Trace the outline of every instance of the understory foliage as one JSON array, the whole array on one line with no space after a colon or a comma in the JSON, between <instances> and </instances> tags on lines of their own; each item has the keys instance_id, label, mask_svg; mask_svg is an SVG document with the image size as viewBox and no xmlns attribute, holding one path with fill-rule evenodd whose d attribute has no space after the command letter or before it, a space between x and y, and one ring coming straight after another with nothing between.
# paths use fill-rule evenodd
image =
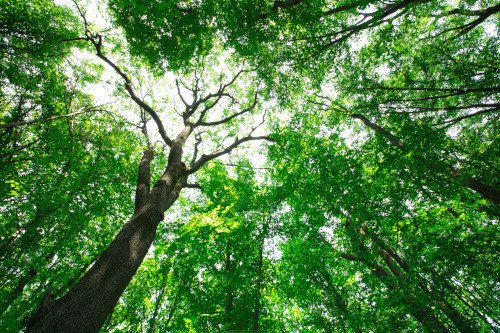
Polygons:
<instances>
[{"instance_id":1,"label":"understory foliage","mask_svg":"<svg viewBox=\"0 0 500 333\"><path fill-rule=\"evenodd\" d=\"M355 1L312 0L102 1L0 0L0 301L0 332L62 332L54 318L76 323L95 315L70 309L71 300L82 298L101 317L87 329L75 323L73 332L500 332L500 245L498 221L500 214L500 99L500 2L491 0L437 1L433 0ZM135 254L135 236L113 250L112 244L143 215L154 228L142 257ZM131 275L107 311L100 302L107 294L85 295L88 279L96 290L116 277ZM108 270L105 258L113 258L113 251L126 253L138 267ZM103 281L91 274L102 269Z\"/></svg>"}]
</instances>

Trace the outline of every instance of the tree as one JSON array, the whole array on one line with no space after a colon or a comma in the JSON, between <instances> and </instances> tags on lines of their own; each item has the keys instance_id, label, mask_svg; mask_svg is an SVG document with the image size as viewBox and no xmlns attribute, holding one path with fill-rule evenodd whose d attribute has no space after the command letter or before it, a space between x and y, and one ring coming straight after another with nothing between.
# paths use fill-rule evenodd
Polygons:
<instances>
[{"instance_id":1,"label":"tree","mask_svg":"<svg viewBox=\"0 0 500 333\"><path fill-rule=\"evenodd\" d=\"M374 144L375 139L387 139L382 136L365 142L357 148L349 148L337 133L318 136L315 124L317 118L310 115L295 115L301 122L301 136L295 130L283 134L285 145L273 153L282 183L282 191L290 191L295 194L288 200L294 212L288 224L287 238L295 240L288 245L291 267L286 270L294 278L292 290L307 294L293 297L308 302L324 304L326 309L342 313L331 317L342 321L344 331L369 330L379 326L370 320L363 320L364 329L359 327L361 321L351 315L355 313L364 318L370 317L360 309L347 311L349 294L339 298L342 303L334 298L350 288L354 299L362 297L378 304L378 319L384 322L385 312L390 314L383 327L398 331L412 326L403 315L399 323L390 315L396 309L411 316L430 331L477 331L489 329L488 315L476 317L480 310L465 300L452 295L453 286L446 282L452 280L458 285L476 286L481 292L479 304L486 304L490 290L487 282L472 281L477 276L485 277L492 273L484 264L493 260L493 252L481 247L491 242L496 228L489 223L490 218L483 213L473 212L474 208L466 208L459 198L450 200L429 196L412 169L397 168L413 160L411 156L403 157L403 164L392 159L401 159L399 155L385 156L381 163L381 149L365 148ZM481 264L475 260L474 251L480 251L484 256ZM317 281L317 290L303 287L311 281ZM361 291L354 290L356 283L367 289ZM393 149L392 145L382 141L386 149ZM478 241L467 240L460 237L472 237ZM334 110L330 119L335 119L336 114ZM469 228L477 230L473 232L464 231ZM325 297L319 301L313 297ZM375 151L376 155L365 152Z\"/></svg>"},{"instance_id":2,"label":"tree","mask_svg":"<svg viewBox=\"0 0 500 333\"><path fill-rule=\"evenodd\" d=\"M240 70L226 83L221 83L216 91L208 94L200 94L200 78L195 77L192 93L192 101L188 102L183 98L178 82L179 96L186 107L180 115L184 126L173 140L169 137L157 112L136 94L129 76L103 53L102 36L92 34L87 29L85 39L92 43L98 56L114 70L124 81L126 90L131 99L153 119L165 144L169 149L168 157L165 169L159 179L151 189L150 165L154 155L151 149L145 150L140 163L135 200L134 216L127 222L101 256L66 295L51 304L42 306L28 324L28 331L50 331L54 330L65 331L97 331L104 323L139 267L154 239L157 227L164 217L163 213L172 206L179 196L181 190L188 185L187 179L209 161L228 153L243 143L254 140L272 140L268 137L252 135L256 128L252 128L249 133L241 138L235 138L233 142L211 153L198 156L198 145L204 140L200 132L191 157L191 162L187 167L183 160L185 145L192 132L204 127L214 127L229 123L234 119L251 112L257 104L257 91L253 96L253 100L243 106L228 90L245 70ZM223 114L217 119L209 118L211 111L225 97L241 108L228 115Z\"/></svg>"}]
</instances>

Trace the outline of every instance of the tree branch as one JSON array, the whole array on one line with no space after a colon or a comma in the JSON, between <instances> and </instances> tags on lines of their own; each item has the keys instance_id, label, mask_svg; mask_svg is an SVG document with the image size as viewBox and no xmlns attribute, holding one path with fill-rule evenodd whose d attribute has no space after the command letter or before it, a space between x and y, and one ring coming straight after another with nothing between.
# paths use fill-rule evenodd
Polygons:
<instances>
[{"instance_id":1,"label":"tree branch","mask_svg":"<svg viewBox=\"0 0 500 333\"><path fill-rule=\"evenodd\" d=\"M237 117L253 110L257 104L258 100L257 97L258 93L256 90L253 103L247 108L244 109L230 116L217 121L209 122L205 122L201 121L197 123L196 125L203 126L214 126L226 123ZM201 120L201 116L200 119Z\"/></svg>"},{"instance_id":2,"label":"tree branch","mask_svg":"<svg viewBox=\"0 0 500 333\"><path fill-rule=\"evenodd\" d=\"M114 63L107 57L102 53L102 36L97 34L93 36L89 35L87 40L91 41L95 48L97 56L109 65L125 82L125 88L132 99L136 104L144 110L152 117L156 124L158 128L160 134L163 139L168 146L172 146L172 140L168 136L163 125L163 124L156 111L151 108L148 104L138 97L132 87L132 83L128 76Z\"/></svg>"},{"instance_id":3,"label":"tree branch","mask_svg":"<svg viewBox=\"0 0 500 333\"><path fill-rule=\"evenodd\" d=\"M74 116L80 114L91 112L98 112L103 110L94 109L90 108L84 110L78 111L71 113L59 115L50 116L50 117L41 118L30 120L14 122L4 124L0 124L0 128L11 128L24 125L29 125L37 123L47 122L53 120L61 118L66 118Z\"/></svg>"},{"instance_id":4,"label":"tree branch","mask_svg":"<svg viewBox=\"0 0 500 333\"><path fill-rule=\"evenodd\" d=\"M330 37L335 38L323 46L320 50L324 50L333 46L366 29L376 27L382 24L393 20L408 10L410 5L415 4L428 2L431 0L404 0L399 3L395 2L390 3L375 12L367 14L362 14L363 18L358 22L341 30L321 36L321 38L325 38ZM337 12L334 8L332 14L341 11L352 9L351 5L346 5L344 8L340 7ZM389 19L389 17L399 11L403 12ZM364 20L369 16L370 20Z\"/></svg>"},{"instance_id":5,"label":"tree branch","mask_svg":"<svg viewBox=\"0 0 500 333\"><path fill-rule=\"evenodd\" d=\"M187 184L186 183L185 188L195 189L202 190L202 186L198 184Z\"/></svg>"},{"instance_id":6,"label":"tree branch","mask_svg":"<svg viewBox=\"0 0 500 333\"><path fill-rule=\"evenodd\" d=\"M357 261L363 263L369 268L373 270L378 277L385 277L389 275L386 270L381 267L380 265L374 264L369 262L363 258L350 254L345 253L341 253L340 256L341 258L352 261Z\"/></svg>"},{"instance_id":7,"label":"tree branch","mask_svg":"<svg viewBox=\"0 0 500 333\"><path fill-rule=\"evenodd\" d=\"M327 16L346 11L353 9L359 6L359 4L355 2L354 3L333 8L326 11L321 15L323 16Z\"/></svg>"},{"instance_id":8,"label":"tree branch","mask_svg":"<svg viewBox=\"0 0 500 333\"><path fill-rule=\"evenodd\" d=\"M151 161L154 159L154 151L148 149L143 152L143 155L139 164L138 179L136 188L135 201L135 209L134 213L136 213L141 209L147 201L150 191L150 183L151 179L150 166Z\"/></svg>"},{"instance_id":9,"label":"tree branch","mask_svg":"<svg viewBox=\"0 0 500 333\"><path fill-rule=\"evenodd\" d=\"M477 18L471 22L461 26L457 27L450 28L445 30L440 33L441 34L452 31L459 30L460 32L454 37L458 37L467 33L479 25L483 22L489 17L499 12L500 12L500 4L489 7L483 10L477 10L455 9L450 11L445 14L448 15L452 15L457 14L467 16L476 16Z\"/></svg>"},{"instance_id":10,"label":"tree branch","mask_svg":"<svg viewBox=\"0 0 500 333\"><path fill-rule=\"evenodd\" d=\"M266 140L272 142L276 141L268 136L259 136L251 137L253 136L248 136L243 138L235 140L232 144L225 148L208 155L202 155L187 171L188 174L192 174L201 168L205 164L210 161L216 158L229 153L235 148L245 142L257 140Z\"/></svg>"}]
</instances>

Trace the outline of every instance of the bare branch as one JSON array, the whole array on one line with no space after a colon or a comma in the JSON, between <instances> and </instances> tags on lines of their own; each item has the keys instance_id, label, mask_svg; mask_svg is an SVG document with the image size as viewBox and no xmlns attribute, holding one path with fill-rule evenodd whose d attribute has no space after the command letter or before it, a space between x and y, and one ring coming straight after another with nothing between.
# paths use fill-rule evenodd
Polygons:
<instances>
[{"instance_id":1,"label":"bare branch","mask_svg":"<svg viewBox=\"0 0 500 333\"><path fill-rule=\"evenodd\" d=\"M254 133L254 131L258 129L260 126L264 124L266 115L267 115L267 109L265 109L263 114L261 122L251 129L250 134L250 135Z\"/></svg>"},{"instance_id":2,"label":"bare branch","mask_svg":"<svg viewBox=\"0 0 500 333\"><path fill-rule=\"evenodd\" d=\"M220 92L224 92L227 87L231 86L238 78L242 73L247 72L247 71L242 68L227 84L223 85L222 86L219 90Z\"/></svg>"},{"instance_id":3,"label":"bare branch","mask_svg":"<svg viewBox=\"0 0 500 333\"><path fill-rule=\"evenodd\" d=\"M497 108L488 109L479 111L474 113L461 116L453 119L447 120L439 124L440 125L446 125L445 128L453 125L465 119L471 118L476 116L488 113L495 111L499 111L500 109L500 108L497 107Z\"/></svg>"},{"instance_id":4,"label":"bare branch","mask_svg":"<svg viewBox=\"0 0 500 333\"><path fill-rule=\"evenodd\" d=\"M429 0L405 0L399 3L389 3L383 8L373 13L362 14L363 18L354 24L344 29L325 35L321 36L323 38L328 37L335 38L329 42L320 49L324 50L333 46L366 29L373 28L393 20L408 10L411 4L429 2ZM394 17L390 16L399 11L402 11ZM353 8L347 8L343 10L352 9ZM366 20L367 16L371 19Z\"/></svg>"},{"instance_id":5,"label":"bare branch","mask_svg":"<svg viewBox=\"0 0 500 333\"><path fill-rule=\"evenodd\" d=\"M178 94L181 99L183 103L188 109L189 105L184 98L180 90L179 81L177 78L176 81L175 79Z\"/></svg>"},{"instance_id":6,"label":"bare branch","mask_svg":"<svg viewBox=\"0 0 500 333\"><path fill-rule=\"evenodd\" d=\"M233 143L225 148L208 155L202 155L192 166L192 167L187 170L187 174L191 174L195 172L200 169L203 165L212 160L226 154L230 153L234 149L243 143L250 141L261 140L266 140L271 142L275 142L275 140L268 136L247 136L240 139L236 139Z\"/></svg>"},{"instance_id":7,"label":"bare branch","mask_svg":"<svg viewBox=\"0 0 500 333\"><path fill-rule=\"evenodd\" d=\"M109 65L125 82L125 88L129 95L135 103L148 113L152 117L156 124L158 128L160 134L163 139L168 146L172 146L172 141L167 135L163 124L156 111L136 95L135 91L132 87L132 83L129 77L114 63L107 57L103 54L102 49L102 36L98 34L91 35L91 34L87 32L88 39L95 47L97 56Z\"/></svg>"},{"instance_id":8,"label":"bare branch","mask_svg":"<svg viewBox=\"0 0 500 333\"><path fill-rule=\"evenodd\" d=\"M355 3L337 7L329 9L322 14L322 16L327 16L331 15L345 11L347 11L355 8L358 7L359 4Z\"/></svg>"},{"instance_id":9,"label":"bare branch","mask_svg":"<svg viewBox=\"0 0 500 333\"><path fill-rule=\"evenodd\" d=\"M202 121L205 116L207 112L217 105L222 97L227 97L231 99L233 99L233 97L229 94L223 93L219 93L217 94L211 94L213 95L209 98L217 97L217 98L211 105L207 106L201 111L197 121L195 124L195 126L197 126L201 125ZM194 108L192 113L193 113L197 110L195 109Z\"/></svg>"},{"instance_id":10,"label":"bare branch","mask_svg":"<svg viewBox=\"0 0 500 333\"><path fill-rule=\"evenodd\" d=\"M202 186L198 184L187 184L183 187L188 188L202 190Z\"/></svg>"},{"instance_id":11,"label":"bare branch","mask_svg":"<svg viewBox=\"0 0 500 333\"><path fill-rule=\"evenodd\" d=\"M29 125L37 123L41 123L50 121L61 118L67 118L72 117L76 115L81 114L92 112L96 112L105 111L103 110L90 108L84 110L78 111L71 113L51 116L49 117L41 118L30 120L21 121L8 123L4 124L0 124L0 128L11 128L23 125Z\"/></svg>"},{"instance_id":12,"label":"bare branch","mask_svg":"<svg viewBox=\"0 0 500 333\"><path fill-rule=\"evenodd\" d=\"M478 26L491 16L499 12L500 12L500 4L489 7L483 10L476 10L456 9L449 11L444 15L453 15L457 14L467 16L476 16L477 18L471 22L468 23L461 26L450 28L445 30L438 34L439 35L448 32L455 31L459 31L455 37L455 38L464 35Z\"/></svg>"},{"instance_id":13,"label":"bare branch","mask_svg":"<svg viewBox=\"0 0 500 333\"><path fill-rule=\"evenodd\" d=\"M258 91L256 91L255 94L253 102L249 107L242 110L230 116L217 121L209 122L205 122L201 121L202 118L200 117L200 121L195 125L204 126L214 126L226 123L237 117L253 110L257 104L258 100L257 95L258 97ZM204 109L204 113L207 113Z\"/></svg>"}]
</instances>

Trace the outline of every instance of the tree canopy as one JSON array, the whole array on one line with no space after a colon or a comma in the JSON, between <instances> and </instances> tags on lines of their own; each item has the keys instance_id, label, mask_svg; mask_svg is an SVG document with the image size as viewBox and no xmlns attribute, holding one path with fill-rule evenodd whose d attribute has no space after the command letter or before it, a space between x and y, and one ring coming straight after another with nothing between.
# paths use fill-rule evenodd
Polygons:
<instances>
[{"instance_id":1,"label":"tree canopy","mask_svg":"<svg viewBox=\"0 0 500 333\"><path fill-rule=\"evenodd\" d=\"M139 1L125 0L0 0L0 280L0 332L500 332L499 261L500 150L498 120L500 113L500 2L491 0L395 0L391 1L275 0Z\"/></svg>"}]
</instances>

